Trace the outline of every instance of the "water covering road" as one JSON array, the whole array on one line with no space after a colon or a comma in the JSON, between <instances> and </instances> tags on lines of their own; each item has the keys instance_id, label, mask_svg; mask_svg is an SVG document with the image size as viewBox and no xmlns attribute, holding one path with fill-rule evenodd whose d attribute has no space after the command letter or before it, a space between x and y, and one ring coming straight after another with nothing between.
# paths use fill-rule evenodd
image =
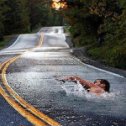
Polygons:
<instances>
[{"instance_id":1,"label":"water covering road","mask_svg":"<svg viewBox=\"0 0 126 126\"><path fill-rule=\"evenodd\" d=\"M7 79L10 86L23 98L28 102L64 126L108 126L126 126L126 108L125 110L126 102L126 90L126 78L117 74L108 71L102 70L92 66L83 63L78 59L71 54L71 50L66 42L66 38L62 27L46 27L41 29L38 33L34 34L29 34L19 36L15 43L10 47L0 52L1 54L1 62L5 61L7 58L19 53L22 53L21 57L14 62L9 67L7 71ZM57 77L60 78L72 75L76 75L91 81L93 81L97 78L101 78L106 79L111 83L111 93L107 94L107 93L99 97L88 93L84 90L80 84L76 84L72 82L67 82L63 83L56 80ZM39 47L32 50L26 51L25 50L36 46L39 36L42 31L44 36L42 47Z\"/></svg>"},{"instance_id":2,"label":"water covering road","mask_svg":"<svg viewBox=\"0 0 126 126\"><path fill-rule=\"evenodd\" d=\"M0 65L4 62L13 57L17 55L22 53L23 52L27 49L30 49L34 47L38 44L39 36L38 34L23 34L21 35L20 35L16 41L9 47L0 51ZM17 126L21 125L28 126L33 125L30 123L17 112L4 100L2 96L0 96L0 126ZM1 86L1 82L0 80L0 84ZM0 67L1 69L1 65Z\"/></svg>"}]
</instances>

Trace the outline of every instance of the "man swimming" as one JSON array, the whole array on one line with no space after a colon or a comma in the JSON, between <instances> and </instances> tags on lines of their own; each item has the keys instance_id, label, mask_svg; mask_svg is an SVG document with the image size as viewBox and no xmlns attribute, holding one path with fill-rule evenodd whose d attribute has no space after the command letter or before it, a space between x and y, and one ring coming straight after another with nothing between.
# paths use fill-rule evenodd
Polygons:
<instances>
[{"instance_id":1,"label":"man swimming","mask_svg":"<svg viewBox=\"0 0 126 126\"><path fill-rule=\"evenodd\" d=\"M79 82L84 88L85 89L89 92L97 95L100 95L106 92L109 92L110 88L110 84L107 80L103 79L97 79L93 82L83 79L79 78L81 77L73 76L72 76L59 80L64 82L67 81L72 81L76 83L78 83Z\"/></svg>"}]
</instances>

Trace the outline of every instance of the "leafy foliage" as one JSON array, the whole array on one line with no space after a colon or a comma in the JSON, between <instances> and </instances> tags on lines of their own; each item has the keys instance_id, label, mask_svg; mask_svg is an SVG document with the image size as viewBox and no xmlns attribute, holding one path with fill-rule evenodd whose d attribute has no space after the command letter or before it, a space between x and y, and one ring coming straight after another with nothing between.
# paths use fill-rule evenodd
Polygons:
<instances>
[{"instance_id":1,"label":"leafy foliage","mask_svg":"<svg viewBox=\"0 0 126 126\"><path fill-rule=\"evenodd\" d=\"M4 23L3 23L5 19L4 13L7 11L7 8L5 4L5 0L0 0L0 40L3 40L4 28Z\"/></svg>"},{"instance_id":2,"label":"leafy foliage","mask_svg":"<svg viewBox=\"0 0 126 126\"><path fill-rule=\"evenodd\" d=\"M56 11L51 9L50 4L50 0L0 0L0 38L2 39L4 34L5 35L19 33L25 32L29 32L38 27L45 26L61 25L62 21L62 19L60 15L58 15Z\"/></svg>"},{"instance_id":3,"label":"leafy foliage","mask_svg":"<svg viewBox=\"0 0 126 126\"><path fill-rule=\"evenodd\" d=\"M4 15L5 15L4 28L5 26L5 34L9 34L13 33L22 32L28 31L29 23L28 11L27 6L27 1L25 0L18 0L12 1L14 0L12 0L6 1L6 7L7 5L9 9L8 10Z\"/></svg>"},{"instance_id":4,"label":"leafy foliage","mask_svg":"<svg viewBox=\"0 0 126 126\"><path fill-rule=\"evenodd\" d=\"M70 31L72 35L75 47L76 46L89 46L88 50L88 54L95 58L95 59L99 59L103 62L119 68L126 68L126 50L126 23L125 18L126 20L126 1L124 0L76 0L72 1L68 0L69 2L69 7L67 10L63 10L65 14L64 14L68 23L71 25Z\"/></svg>"},{"instance_id":5,"label":"leafy foliage","mask_svg":"<svg viewBox=\"0 0 126 126\"><path fill-rule=\"evenodd\" d=\"M73 38L74 44L76 46L89 46L88 52L92 57L97 58L104 62L117 67L122 68L126 68L125 64L126 64L126 27L126 0L67 0L68 4L68 8L62 10L56 11L50 8L50 0L0 0L0 40L2 40L4 35L9 34L27 32L29 32L36 28L40 26L45 26L62 25L64 22L62 16L64 17L66 22L71 26L70 31ZM60 11L61 17L59 14ZM119 57L123 57L122 59Z\"/></svg>"}]
</instances>

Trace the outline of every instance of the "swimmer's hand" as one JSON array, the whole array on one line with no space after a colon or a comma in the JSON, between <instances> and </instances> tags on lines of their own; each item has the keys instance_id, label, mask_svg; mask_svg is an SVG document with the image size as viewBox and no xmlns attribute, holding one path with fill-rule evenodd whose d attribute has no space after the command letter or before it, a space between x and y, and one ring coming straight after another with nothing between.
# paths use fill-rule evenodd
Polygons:
<instances>
[{"instance_id":1,"label":"swimmer's hand","mask_svg":"<svg viewBox=\"0 0 126 126\"><path fill-rule=\"evenodd\" d=\"M67 81L71 82L75 82L76 84L77 81L75 77L67 77L65 78L56 78L57 81L60 81L64 83Z\"/></svg>"},{"instance_id":2,"label":"swimmer's hand","mask_svg":"<svg viewBox=\"0 0 126 126\"><path fill-rule=\"evenodd\" d=\"M75 77L73 76L69 77L68 77L61 79L65 81L75 82L76 84L77 81Z\"/></svg>"},{"instance_id":3,"label":"swimmer's hand","mask_svg":"<svg viewBox=\"0 0 126 126\"><path fill-rule=\"evenodd\" d=\"M75 76L72 76L64 78L64 80L73 81L77 80Z\"/></svg>"},{"instance_id":4,"label":"swimmer's hand","mask_svg":"<svg viewBox=\"0 0 126 126\"><path fill-rule=\"evenodd\" d=\"M60 79L56 78L57 81L62 81L60 82L65 83L65 80L64 79Z\"/></svg>"}]
</instances>

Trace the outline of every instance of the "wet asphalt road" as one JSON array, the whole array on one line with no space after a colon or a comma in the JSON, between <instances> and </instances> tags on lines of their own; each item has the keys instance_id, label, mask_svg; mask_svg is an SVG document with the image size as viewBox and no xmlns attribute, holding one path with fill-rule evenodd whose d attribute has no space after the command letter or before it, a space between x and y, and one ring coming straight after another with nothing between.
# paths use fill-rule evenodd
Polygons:
<instances>
[{"instance_id":1,"label":"wet asphalt road","mask_svg":"<svg viewBox=\"0 0 126 126\"><path fill-rule=\"evenodd\" d=\"M0 96L0 126L22 126L20 125L27 126L31 126L31 123L30 123L18 113L4 100L2 96Z\"/></svg>"},{"instance_id":2,"label":"wet asphalt road","mask_svg":"<svg viewBox=\"0 0 126 126\"><path fill-rule=\"evenodd\" d=\"M43 42L42 47L37 48L32 51L28 51L24 53L24 48L26 49L35 47L38 40L39 33L32 35L27 35L23 36L19 39L9 48L1 52L1 62L7 59L8 53L10 57L17 54L15 53L22 53L21 58L17 60L8 67L7 74L7 79L10 86L22 97L28 102L52 118L60 123L64 126L102 126L100 125L107 126L126 126L126 112L125 108L126 104L126 97L125 99L126 93L125 91L126 87L126 78L111 72L105 71L89 65L83 63L75 57L71 55L71 50L66 42L66 39L62 27L46 27L42 28L40 32L44 32L44 38ZM72 75L76 75L91 81L95 80L97 78L103 78L109 80L111 84L111 94L105 94L99 97L89 94L78 84L78 85L72 82L67 82L63 83L55 79L60 78ZM27 125L27 122L24 123Z\"/></svg>"},{"instance_id":3,"label":"wet asphalt road","mask_svg":"<svg viewBox=\"0 0 126 126\"><path fill-rule=\"evenodd\" d=\"M35 47L36 44L38 44L38 35L34 34L29 35L27 34L25 35L20 35L16 41L9 47L0 51L0 64L4 63L4 62L13 57L20 54L26 50L24 49L30 49L34 47ZM1 95L0 96L0 126L22 126L20 125L27 126L31 126L32 124L30 123L17 112L7 103ZM23 43L27 43L26 45ZM1 86L1 81L0 84Z\"/></svg>"},{"instance_id":4,"label":"wet asphalt road","mask_svg":"<svg viewBox=\"0 0 126 126\"><path fill-rule=\"evenodd\" d=\"M4 98L0 95L0 126L21 126L19 125L29 126L32 124L30 123L17 112L6 102ZM2 63L12 57L16 55L2 55L4 54L0 55L0 63ZM1 81L0 84L1 86Z\"/></svg>"}]
</instances>

